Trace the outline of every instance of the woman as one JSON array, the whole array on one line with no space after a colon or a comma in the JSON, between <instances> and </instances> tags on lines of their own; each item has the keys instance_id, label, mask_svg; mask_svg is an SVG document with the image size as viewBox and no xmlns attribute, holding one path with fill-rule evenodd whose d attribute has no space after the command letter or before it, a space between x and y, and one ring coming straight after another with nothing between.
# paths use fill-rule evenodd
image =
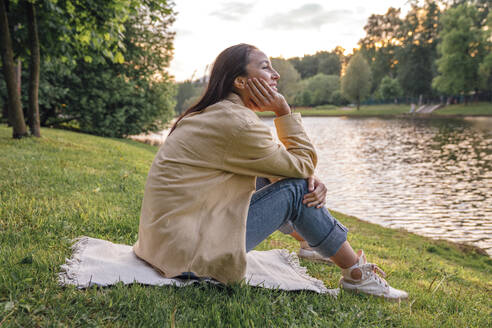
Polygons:
<instances>
[{"instance_id":1,"label":"woman","mask_svg":"<svg viewBox=\"0 0 492 328\"><path fill-rule=\"evenodd\" d=\"M185 273L214 278L225 283L242 280L245 274L246 253L279 228L290 224L306 240L313 249L342 268L341 286L346 289L396 299L408 297L405 292L394 289L375 273L380 269L367 262L362 252L355 253L346 239L347 229L324 208L324 193L318 192L325 187L313 176L317 161L316 153L303 128L300 115L291 111L283 96L277 92L278 73L273 69L267 56L252 45L240 44L226 49L216 58L206 91L198 103L187 110L175 123L164 145L159 149L148 175L141 212L138 240L134 246L135 254L158 269L167 277L175 277ZM275 141L269 129L253 111L273 111L278 117L274 120L281 145ZM257 176L272 178L275 182L255 192L255 181ZM315 190L309 193L307 181L310 177Z\"/></svg>"}]
</instances>

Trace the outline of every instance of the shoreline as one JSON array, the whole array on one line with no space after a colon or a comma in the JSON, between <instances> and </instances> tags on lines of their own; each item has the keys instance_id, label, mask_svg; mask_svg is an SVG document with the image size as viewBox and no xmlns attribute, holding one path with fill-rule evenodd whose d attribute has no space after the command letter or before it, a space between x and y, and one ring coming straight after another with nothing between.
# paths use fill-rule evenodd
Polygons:
<instances>
[{"instance_id":1,"label":"shoreline","mask_svg":"<svg viewBox=\"0 0 492 328\"><path fill-rule=\"evenodd\" d=\"M492 117L492 114L432 114L434 113L426 114L418 114L420 113L412 114L348 114L331 114L321 113L317 114L309 113L304 113L301 111L295 111L292 113L300 113L302 117L336 117L375 118L403 118L407 119L416 118L430 119L435 118L454 118L483 117L485 118ZM261 114L257 113L260 118L275 118L275 114L272 112L265 112Z\"/></svg>"},{"instance_id":2,"label":"shoreline","mask_svg":"<svg viewBox=\"0 0 492 328\"><path fill-rule=\"evenodd\" d=\"M492 102L476 102L478 103L460 104L455 104L442 107L430 113L419 113L415 112L411 113L411 106L408 104L390 104L368 105L362 105L358 111L355 107L336 107L332 105L323 105L315 107L292 107L293 112L297 112L306 117L310 116L317 117L385 117L408 118L418 117L427 118L446 118L476 116L481 116L488 117L492 116ZM273 112L262 112L257 115L263 117L274 117Z\"/></svg>"},{"instance_id":3,"label":"shoreline","mask_svg":"<svg viewBox=\"0 0 492 328\"><path fill-rule=\"evenodd\" d=\"M380 223L373 221L368 220L348 214L336 210L332 210L328 208L330 212L338 213L346 217L350 217L362 222L372 225L395 231L403 231L406 233L410 234L440 243L446 243L452 245L465 252L474 252L481 255L487 256L492 259L492 248L491 253L487 252L487 249L471 244L467 242L459 242L444 238L436 238L408 230L404 227L394 227L386 226Z\"/></svg>"}]
</instances>

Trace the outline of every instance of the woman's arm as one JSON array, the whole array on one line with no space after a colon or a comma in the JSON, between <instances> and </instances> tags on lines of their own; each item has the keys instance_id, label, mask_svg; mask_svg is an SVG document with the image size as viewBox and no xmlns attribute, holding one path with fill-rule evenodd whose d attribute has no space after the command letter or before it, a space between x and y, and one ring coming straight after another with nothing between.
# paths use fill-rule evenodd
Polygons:
<instances>
[{"instance_id":1,"label":"woman's arm","mask_svg":"<svg viewBox=\"0 0 492 328\"><path fill-rule=\"evenodd\" d=\"M267 126L252 113L250 117L246 117L242 125L238 127L230 139L225 151L222 169L238 174L269 177L267 178L280 177L307 178L313 175L317 161L316 153L314 148L303 128L300 115L297 113L280 116L274 120L279 138L283 144L279 144L274 138L268 126Z\"/></svg>"}]
</instances>

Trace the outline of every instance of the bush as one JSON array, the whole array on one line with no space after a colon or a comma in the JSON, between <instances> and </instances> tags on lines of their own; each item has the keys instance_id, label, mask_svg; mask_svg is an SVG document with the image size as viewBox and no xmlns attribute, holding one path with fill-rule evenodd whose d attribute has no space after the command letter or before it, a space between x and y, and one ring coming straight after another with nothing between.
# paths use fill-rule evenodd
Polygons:
<instances>
[{"instance_id":1,"label":"bush","mask_svg":"<svg viewBox=\"0 0 492 328\"><path fill-rule=\"evenodd\" d=\"M344 106L348 104L349 102L344 98L342 93L341 90L337 90L333 92L331 99L331 103L337 106Z\"/></svg>"},{"instance_id":2,"label":"bush","mask_svg":"<svg viewBox=\"0 0 492 328\"><path fill-rule=\"evenodd\" d=\"M300 90L295 98L295 105L300 106L316 106L331 103L333 93L340 89L340 78L336 75L328 75L321 73L316 74L316 75L301 81L300 85Z\"/></svg>"},{"instance_id":3,"label":"bush","mask_svg":"<svg viewBox=\"0 0 492 328\"><path fill-rule=\"evenodd\" d=\"M75 88L76 92L70 92L69 96L71 105L68 109L69 115L78 118L81 130L89 133L106 136L117 137L151 131L155 131L161 128L160 122L165 122L172 118L174 105L174 89L171 83L148 83L147 79L130 80L124 75L115 74L110 70L104 70L104 67L79 67L85 73L80 75L80 88Z\"/></svg>"},{"instance_id":4,"label":"bush","mask_svg":"<svg viewBox=\"0 0 492 328\"><path fill-rule=\"evenodd\" d=\"M403 95L403 91L397 79L393 79L389 76L385 76L382 80L376 92L375 93L376 98L382 100L390 100L388 99L394 100Z\"/></svg>"},{"instance_id":5,"label":"bush","mask_svg":"<svg viewBox=\"0 0 492 328\"><path fill-rule=\"evenodd\" d=\"M171 82L157 82L144 78L133 78L121 72L119 64L97 64L81 62L72 67L59 61L45 66L40 85L40 110L43 125L59 125L64 122L71 121L77 122L81 131L102 136L118 137L152 131L157 131L162 125L173 117L174 99L175 90Z\"/></svg>"}]
</instances>

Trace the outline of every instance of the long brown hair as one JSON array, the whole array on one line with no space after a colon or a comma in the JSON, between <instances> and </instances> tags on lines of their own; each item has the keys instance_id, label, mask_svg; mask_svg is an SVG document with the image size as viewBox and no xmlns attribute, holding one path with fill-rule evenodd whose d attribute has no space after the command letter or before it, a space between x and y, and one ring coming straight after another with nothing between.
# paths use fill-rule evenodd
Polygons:
<instances>
[{"instance_id":1,"label":"long brown hair","mask_svg":"<svg viewBox=\"0 0 492 328\"><path fill-rule=\"evenodd\" d=\"M178 122L186 116L194 112L198 112L204 110L205 108L222 100L232 91L233 83L237 76L247 76L246 67L249 61L249 55L251 51L258 48L248 44L241 43L230 47L221 52L216 59L213 66L208 84L204 93L198 102L189 108L182 114L178 118L171 129L169 135L173 132L177 126Z\"/></svg>"}]
</instances>

